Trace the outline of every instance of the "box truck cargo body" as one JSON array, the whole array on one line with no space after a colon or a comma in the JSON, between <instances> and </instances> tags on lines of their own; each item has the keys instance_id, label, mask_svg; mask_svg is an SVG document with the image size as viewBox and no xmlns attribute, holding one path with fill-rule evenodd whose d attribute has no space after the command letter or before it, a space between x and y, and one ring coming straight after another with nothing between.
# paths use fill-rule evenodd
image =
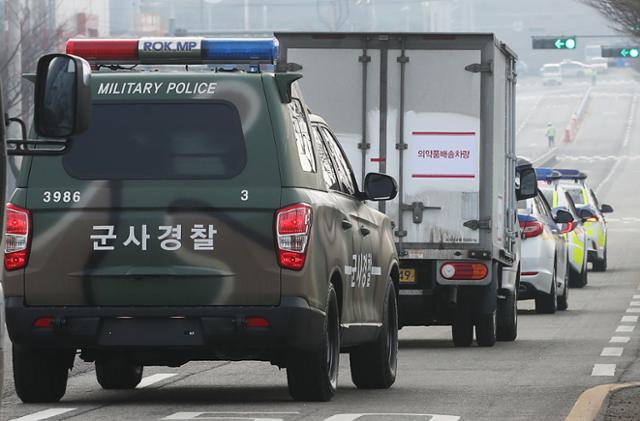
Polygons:
<instances>
[{"instance_id":1,"label":"box truck cargo body","mask_svg":"<svg viewBox=\"0 0 640 421\"><path fill-rule=\"evenodd\" d=\"M313 111L323 115L335 130L356 174L360 176L373 171L392 175L399 183L398 198L379 206L394 220L397 249L402 260L402 278L399 313L402 325L452 325L455 344L467 345L474 326L479 344L493 345L496 328L498 337L515 338L516 321L515 296L517 289L519 241L516 217L515 170L515 54L490 34L302 33L276 33L281 49L280 71L297 71L305 75L301 80L307 102Z\"/></svg>"}]
</instances>

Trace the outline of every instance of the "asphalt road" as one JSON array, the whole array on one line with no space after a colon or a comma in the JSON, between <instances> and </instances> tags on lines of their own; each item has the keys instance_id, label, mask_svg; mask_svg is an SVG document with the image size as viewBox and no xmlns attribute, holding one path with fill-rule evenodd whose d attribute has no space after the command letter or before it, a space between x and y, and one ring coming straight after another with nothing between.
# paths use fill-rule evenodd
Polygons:
<instances>
[{"instance_id":1,"label":"asphalt road","mask_svg":"<svg viewBox=\"0 0 640 421\"><path fill-rule=\"evenodd\" d=\"M191 363L179 368L152 367L145 369L144 387L131 391L102 391L97 382L92 366L78 361L71 375L66 396L57 405L24 405L15 395L10 375L6 377L1 418L5 420L67 419L78 420L182 420L191 419L241 420L319 420L342 421L356 419L345 414L370 414L357 419L364 421L399 420L502 420L563 420L582 391L597 384L629 380L627 371L640 351L640 329L634 329L640 310L640 215L637 211L640 207L640 108L635 105L640 93L640 83L613 75L594 86L583 124L574 144L560 144L558 166L576 167L588 171L590 184L598 190L601 201L612 205L616 211L609 219L609 270L605 273L589 273L589 284L583 289L570 290L569 310L552 315L535 315L532 302L519 302L519 337L514 343L499 343L493 348L455 349L450 338L450 327L406 328L401 331L398 380L392 389L380 391L358 391L350 381L348 358L342 354L338 394L331 402L306 404L293 402L287 393L285 373L266 363L246 362ZM557 128L565 125L588 86L581 83L567 84L560 88L541 89L534 81L520 89L518 124L520 153L534 156L546 150L543 130L547 121L557 122ZM28 417L39 413L50 418Z\"/></svg>"}]
</instances>

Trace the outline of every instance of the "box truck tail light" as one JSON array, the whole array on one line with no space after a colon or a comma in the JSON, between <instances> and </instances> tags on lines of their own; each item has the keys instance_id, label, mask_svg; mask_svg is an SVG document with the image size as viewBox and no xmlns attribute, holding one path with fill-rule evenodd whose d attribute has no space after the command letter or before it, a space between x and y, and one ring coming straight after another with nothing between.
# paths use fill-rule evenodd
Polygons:
<instances>
[{"instance_id":1,"label":"box truck tail light","mask_svg":"<svg viewBox=\"0 0 640 421\"><path fill-rule=\"evenodd\" d=\"M312 208L308 205L303 203L299 203L282 208L276 212L276 226L278 257L278 262L282 268L294 270L301 270L304 266L312 219Z\"/></svg>"},{"instance_id":2,"label":"box truck tail light","mask_svg":"<svg viewBox=\"0 0 640 421\"><path fill-rule=\"evenodd\" d=\"M23 268L27 265L28 258L30 253L29 237L31 229L31 213L27 210L10 203L6 205L5 224L5 255L4 262L6 270L15 270Z\"/></svg>"},{"instance_id":3,"label":"box truck tail light","mask_svg":"<svg viewBox=\"0 0 640 421\"><path fill-rule=\"evenodd\" d=\"M520 222L520 227L523 234L524 238L532 238L542 234L544 230L544 227L542 223L538 221L528 221L526 222Z\"/></svg>"},{"instance_id":4,"label":"box truck tail light","mask_svg":"<svg viewBox=\"0 0 640 421\"><path fill-rule=\"evenodd\" d=\"M448 280L483 280L488 274L488 268L484 263L478 262L447 262L441 266L440 272L442 277Z\"/></svg>"}]
</instances>

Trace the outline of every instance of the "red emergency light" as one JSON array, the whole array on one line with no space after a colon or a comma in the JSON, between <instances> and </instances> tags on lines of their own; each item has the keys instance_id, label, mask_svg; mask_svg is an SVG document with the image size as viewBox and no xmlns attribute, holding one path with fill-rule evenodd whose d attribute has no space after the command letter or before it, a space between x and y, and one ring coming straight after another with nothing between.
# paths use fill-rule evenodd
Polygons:
<instances>
[{"instance_id":1,"label":"red emergency light","mask_svg":"<svg viewBox=\"0 0 640 421\"><path fill-rule=\"evenodd\" d=\"M138 59L138 40L134 39L70 39L66 45L66 53L72 55L81 57L89 61L102 62L136 62Z\"/></svg>"}]
</instances>

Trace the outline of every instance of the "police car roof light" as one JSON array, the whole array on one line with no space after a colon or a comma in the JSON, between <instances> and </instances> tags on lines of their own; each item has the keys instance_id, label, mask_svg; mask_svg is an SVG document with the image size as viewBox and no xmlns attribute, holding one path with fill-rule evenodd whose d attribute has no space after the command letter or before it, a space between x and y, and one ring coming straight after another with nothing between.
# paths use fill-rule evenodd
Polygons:
<instances>
[{"instance_id":1,"label":"police car roof light","mask_svg":"<svg viewBox=\"0 0 640 421\"><path fill-rule=\"evenodd\" d=\"M92 62L112 64L124 63L159 64L195 64L218 63L234 64L247 63L255 64L260 63L274 64L278 57L279 50L277 38L180 38L165 38L117 39L71 39L67 42L66 49L67 54L75 55Z\"/></svg>"},{"instance_id":2,"label":"police car roof light","mask_svg":"<svg viewBox=\"0 0 640 421\"><path fill-rule=\"evenodd\" d=\"M138 40L132 39L70 39L66 45L66 53L72 55L78 56L90 61L113 62L133 62L138 60Z\"/></svg>"}]
</instances>

